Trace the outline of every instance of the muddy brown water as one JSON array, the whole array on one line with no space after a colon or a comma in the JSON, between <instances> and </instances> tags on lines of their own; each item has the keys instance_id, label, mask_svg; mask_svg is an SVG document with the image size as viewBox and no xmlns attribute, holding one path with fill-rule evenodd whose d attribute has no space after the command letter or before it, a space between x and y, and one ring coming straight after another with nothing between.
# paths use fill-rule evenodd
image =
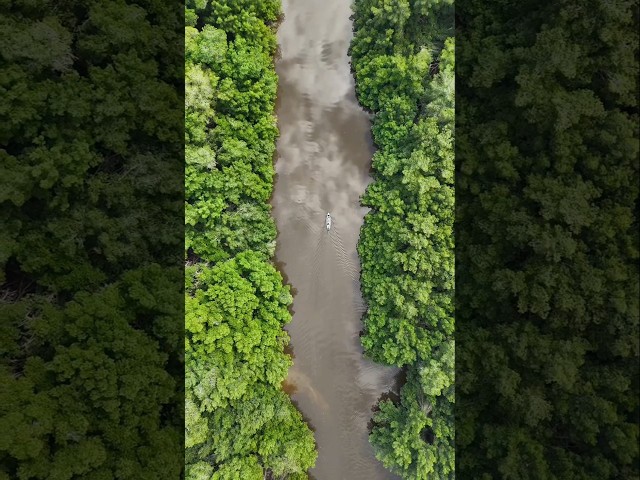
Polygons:
<instances>
[{"instance_id":1,"label":"muddy brown water","mask_svg":"<svg viewBox=\"0 0 640 480\"><path fill-rule=\"evenodd\" d=\"M394 387L397 369L382 366L365 359L359 340L364 305L360 294L359 267L356 244L366 209L360 206L359 198L371 180L369 173L373 150L369 118L357 102L347 52L352 36L350 0L283 0L284 18L277 31L280 51L276 64L279 81L277 112L280 135L277 146L276 181L272 204L278 230L276 263L294 291L293 318L287 328L295 361L284 386L314 431L319 453L316 467L309 472L316 480L372 480L397 478L386 471L375 458L368 440L368 424L374 406L381 395ZM330 232L325 229L326 213L331 212L333 223Z\"/></svg>"}]
</instances>

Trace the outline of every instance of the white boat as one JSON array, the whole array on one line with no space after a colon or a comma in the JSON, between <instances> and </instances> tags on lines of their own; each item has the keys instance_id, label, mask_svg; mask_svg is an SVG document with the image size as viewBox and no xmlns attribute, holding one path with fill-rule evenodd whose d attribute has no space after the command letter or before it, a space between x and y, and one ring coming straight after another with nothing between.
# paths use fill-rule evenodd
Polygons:
<instances>
[{"instance_id":1,"label":"white boat","mask_svg":"<svg viewBox=\"0 0 640 480\"><path fill-rule=\"evenodd\" d=\"M326 218L326 228L328 232L331 228L332 223L332 219L330 213L327 213Z\"/></svg>"}]
</instances>

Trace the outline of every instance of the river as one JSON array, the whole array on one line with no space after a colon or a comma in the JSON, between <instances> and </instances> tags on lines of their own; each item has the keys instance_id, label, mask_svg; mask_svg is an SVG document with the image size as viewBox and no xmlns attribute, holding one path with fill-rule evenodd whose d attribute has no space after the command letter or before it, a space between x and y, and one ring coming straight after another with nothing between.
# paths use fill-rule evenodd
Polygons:
<instances>
[{"instance_id":1,"label":"river","mask_svg":"<svg viewBox=\"0 0 640 480\"><path fill-rule=\"evenodd\" d=\"M374 406L382 394L393 388L397 370L365 360L359 340L364 308L359 287L359 262L355 247L366 209L359 205L359 198L371 180L369 173L373 149L368 116L357 103L347 52L352 35L351 8L349 0L283 0L284 19L278 30L280 53L276 61L279 82L277 112L280 135L277 145L276 179L272 205L278 230L276 263L294 292L293 319L288 326L294 362L284 387L314 430L319 452L317 465L310 473L316 480L372 480L397 478L385 470L375 458L368 440L368 424ZM329 211L333 220L331 231L325 229L325 216Z\"/></svg>"}]
</instances>

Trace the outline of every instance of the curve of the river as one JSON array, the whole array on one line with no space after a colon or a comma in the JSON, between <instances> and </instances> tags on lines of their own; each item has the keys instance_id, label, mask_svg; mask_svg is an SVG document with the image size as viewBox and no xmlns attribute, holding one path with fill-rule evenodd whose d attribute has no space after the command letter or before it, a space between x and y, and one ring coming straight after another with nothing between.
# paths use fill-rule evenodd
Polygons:
<instances>
[{"instance_id":1,"label":"curve of the river","mask_svg":"<svg viewBox=\"0 0 640 480\"><path fill-rule=\"evenodd\" d=\"M380 366L364 358L359 340L363 307L359 284L359 263L355 246L366 209L360 206L359 198L370 181L369 170L373 152L369 118L357 102L347 53L352 34L350 0L283 0L284 19L278 30L280 53L275 65L279 78L277 113L281 135L277 145L276 180L272 204L278 231L276 262L294 292L293 319L288 326L294 358L294 365L284 386L315 432L319 455L316 466L310 473L316 480L376 480L393 478L375 458L368 440L367 425L372 415L372 407L381 395L392 388L397 370ZM333 220L330 232L325 229L325 218L329 211Z\"/></svg>"}]
</instances>

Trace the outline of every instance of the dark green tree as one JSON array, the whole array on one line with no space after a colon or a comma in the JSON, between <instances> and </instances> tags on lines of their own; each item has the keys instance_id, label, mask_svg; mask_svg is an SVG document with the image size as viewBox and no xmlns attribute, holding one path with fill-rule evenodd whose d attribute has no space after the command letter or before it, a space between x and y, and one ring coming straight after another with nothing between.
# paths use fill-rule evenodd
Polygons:
<instances>
[{"instance_id":1,"label":"dark green tree","mask_svg":"<svg viewBox=\"0 0 640 480\"><path fill-rule=\"evenodd\" d=\"M457 459L459 475L470 478L565 479L638 478L638 297L638 56L638 6L633 2L578 1L573 3L492 5L471 1L455 12L460 19L457 98L456 200L457 322Z\"/></svg>"},{"instance_id":2,"label":"dark green tree","mask_svg":"<svg viewBox=\"0 0 640 480\"><path fill-rule=\"evenodd\" d=\"M120 479L178 478L182 472L184 402L182 237L183 193L183 108L184 56L181 13L160 3L119 1L57 2L39 0L1 3L0 26L4 34L0 44L0 253L0 299L0 478L25 479Z\"/></svg>"}]
</instances>

